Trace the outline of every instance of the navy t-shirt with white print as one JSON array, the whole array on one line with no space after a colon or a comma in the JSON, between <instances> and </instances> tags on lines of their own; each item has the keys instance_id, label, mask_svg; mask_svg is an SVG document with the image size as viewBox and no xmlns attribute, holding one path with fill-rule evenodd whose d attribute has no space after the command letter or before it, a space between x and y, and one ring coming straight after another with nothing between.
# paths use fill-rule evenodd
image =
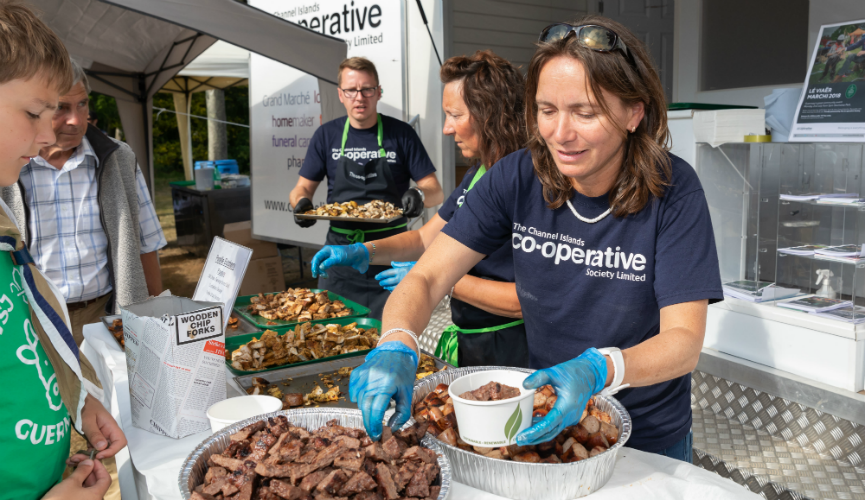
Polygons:
<instances>
[{"instance_id":1,"label":"navy t-shirt with white print","mask_svg":"<svg viewBox=\"0 0 865 500\"><path fill-rule=\"evenodd\" d=\"M714 302L723 299L717 255L708 208L701 185L691 165L672 155L672 180L662 199L652 197L641 212L622 218L611 215L592 225L578 220L566 204L555 210L548 209L529 153L523 149L504 158L479 181L442 231L476 251L487 254L497 251L505 241L512 244L517 291L526 324L531 368L546 368L577 357L588 348L615 347L625 350L659 334L661 307L704 299ZM646 451L659 451L681 441L691 428L690 375L685 375L663 383L621 391L617 396L633 417L633 432L627 446ZM583 218L595 218L609 208L608 196L589 198L574 191L571 202Z\"/></svg>"},{"instance_id":2,"label":"navy t-shirt with white print","mask_svg":"<svg viewBox=\"0 0 865 500\"><path fill-rule=\"evenodd\" d=\"M411 126L402 121L385 115L381 115L383 130L382 146L384 147L393 178L400 196L409 188L410 180L417 181L436 171L420 139ZM327 176L328 180L328 203L334 202L331 198L345 123L346 117L328 121L317 129L310 141L307 153L298 175L313 181L320 182ZM379 150L376 125L367 129L356 129L350 126L349 132L345 147L345 156L361 165L379 157Z\"/></svg>"},{"instance_id":3,"label":"navy t-shirt with white print","mask_svg":"<svg viewBox=\"0 0 865 500\"><path fill-rule=\"evenodd\" d=\"M500 248L489 254L470 271L469 275L489 278L505 282L514 282L513 251L510 245L504 244ZM454 213L459 210L459 205L464 199L470 185L479 167L478 164L467 172L460 184L444 202L437 214L446 222L450 221ZM493 168L499 168L497 163ZM477 189L477 182L473 189Z\"/></svg>"}]
</instances>

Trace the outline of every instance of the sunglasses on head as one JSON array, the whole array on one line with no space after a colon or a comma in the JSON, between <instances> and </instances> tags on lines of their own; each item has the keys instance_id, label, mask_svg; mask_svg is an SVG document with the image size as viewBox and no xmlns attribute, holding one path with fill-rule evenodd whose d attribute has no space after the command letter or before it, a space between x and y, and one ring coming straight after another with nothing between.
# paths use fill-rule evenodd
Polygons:
<instances>
[{"instance_id":1,"label":"sunglasses on head","mask_svg":"<svg viewBox=\"0 0 865 500\"><path fill-rule=\"evenodd\" d=\"M596 25L584 25L576 26L566 23L557 23L548 26L542 30L538 40L539 43L552 43L567 38L572 32L581 46L588 49L600 52L610 52L620 50L625 55L632 65L636 67L635 61L632 55L617 33L607 28Z\"/></svg>"}]
</instances>

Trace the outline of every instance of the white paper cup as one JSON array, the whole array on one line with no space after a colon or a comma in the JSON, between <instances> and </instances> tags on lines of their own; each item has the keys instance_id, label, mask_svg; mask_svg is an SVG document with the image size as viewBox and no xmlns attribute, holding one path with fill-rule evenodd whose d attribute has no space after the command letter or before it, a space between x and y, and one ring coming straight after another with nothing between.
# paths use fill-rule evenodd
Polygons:
<instances>
[{"instance_id":1,"label":"white paper cup","mask_svg":"<svg viewBox=\"0 0 865 500\"><path fill-rule=\"evenodd\" d=\"M498 447L513 444L518 433L531 426L535 391L523 389L523 382L530 374L503 369L472 373L454 380L449 386L449 393L454 406L460 437L469 444L481 447ZM492 381L520 389L520 396L506 400L482 402L463 399L459 395L465 392L477 389Z\"/></svg>"},{"instance_id":2,"label":"white paper cup","mask_svg":"<svg viewBox=\"0 0 865 500\"><path fill-rule=\"evenodd\" d=\"M247 395L224 400L213 405L207 410L206 414L210 421L211 429L214 433L231 424L252 417L281 410L283 406L281 400L272 396L266 395Z\"/></svg>"}]
</instances>

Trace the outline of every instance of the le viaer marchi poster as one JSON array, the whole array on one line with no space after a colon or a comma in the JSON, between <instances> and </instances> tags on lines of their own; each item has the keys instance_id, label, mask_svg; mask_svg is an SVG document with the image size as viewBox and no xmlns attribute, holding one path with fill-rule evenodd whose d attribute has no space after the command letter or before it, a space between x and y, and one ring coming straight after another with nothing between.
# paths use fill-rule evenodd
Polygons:
<instances>
[{"instance_id":1,"label":"le viaer marchi poster","mask_svg":"<svg viewBox=\"0 0 865 500\"><path fill-rule=\"evenodd\" d=\"M789 140L793 142L865 142L865 73L865 20L861 20L821 26L811 58L803 92L795 116Z\"/></svg>"}]
</instances>

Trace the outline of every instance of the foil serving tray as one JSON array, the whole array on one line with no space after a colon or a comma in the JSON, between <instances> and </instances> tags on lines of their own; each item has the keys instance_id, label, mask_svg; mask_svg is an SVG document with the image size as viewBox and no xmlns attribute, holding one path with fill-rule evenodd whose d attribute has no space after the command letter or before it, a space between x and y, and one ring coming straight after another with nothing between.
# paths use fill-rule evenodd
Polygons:
<instances>
[{"instance_id":1,"label":"foil serving tray","mask_svg":"<svg viewBox=\"0 0 865 500\"><path fill-rule=\"evenodd\" d=\"M568 500L586 496L603 487L613 474L617 454L630 437L632 430L631 417L620 402L613 397L596 394L595 399L598 408L610 414L612 423L620 429L619 441L605 452L581 461L563 464L526 463L488 458L444 443L428 434L424 437L436 440L450 460L453 470L453 480L496 495L518 500ZM529 373L535 371L530 369L485 366L448 369L426 377L415 384L413 395L413 405L422 399L441 383L449 384L461 376L474 372L505 369ZM414 424L413 417L407 424Z\"/></svg>"},{"instance_id":2,"label":"foil serving tray","mask_svg":"<svg viewBox=\"0 0 865 500\"><path fill-rule=\"evenodd\" d=\"M183 499L188 500L195 487L203 482L207 468L206 463L210 456L222 452L230 443L229 436L247 425L266 418L283 414L294 425L311 431L323 426L330 420L337 419L340 426L346 427L363 428L363 419L360 411L340 408L306 408L302 409L285 410L253 417L236 423L222 429L206 439L188 456L182 465L178 477L178 484ZM421 445L435 451L441 471L438 483L441 488L437 500L445 500L450 492L452 471L449 459L441 450L441 443L427 433L421 440Z\"/></svg>"}]
</instances>

